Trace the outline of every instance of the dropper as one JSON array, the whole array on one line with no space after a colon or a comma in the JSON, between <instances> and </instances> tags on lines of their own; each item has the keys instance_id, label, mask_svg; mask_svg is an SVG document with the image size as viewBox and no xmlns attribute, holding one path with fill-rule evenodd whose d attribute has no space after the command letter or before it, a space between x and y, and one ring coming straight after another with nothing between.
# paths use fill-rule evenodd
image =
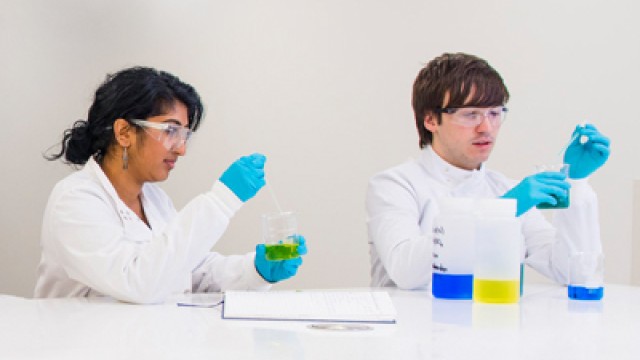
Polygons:
<instances>
[{"instance_id":1,"label":"dropper","mask_svg":"<svg viewBox=\"0 0 640 360\"><path fill-rule=\"evenodd\" d=\"M274 191L272 187L271 187L269 183L267 183L266 186L267 187L276 206L279 212L279 213L283 213L282 208L281 208Z\"/></svg>"},{"instance_id":2,"label":"dropper","mask_svg":"<svg viewBox=\"0 0 640 360\"><path fill-rule=\"evenodd\" d=\"M568 148L577 138L580 135L578 131L576 131L571 138L563 147L558 153L558 156L562 157ZM586 135L582 135L580 138L580 144L584 144L588 141L588 137ZM582 128L585 128L586 124L584 123L577 125Z\"/></svg>"}]
</instances>

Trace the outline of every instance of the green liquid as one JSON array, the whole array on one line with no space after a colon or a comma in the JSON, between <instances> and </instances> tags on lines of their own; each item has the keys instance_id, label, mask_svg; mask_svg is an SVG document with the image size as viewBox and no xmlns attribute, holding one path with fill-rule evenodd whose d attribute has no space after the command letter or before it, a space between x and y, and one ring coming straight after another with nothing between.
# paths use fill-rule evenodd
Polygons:
<instances>
[{"instance_id":1,"label":"green liquid","mask_svg":"<svg viewBox=\"0 0 640 360\"><path fill-rule=\"evenodd\" d=\"M288 243L286 244L266 245L266 256L267 260L274 261L281 260L285 260L294 258L299 257L298 248L298 244L292 244Z\"/></svg>"},{"instance_id":2,"label":"green liquid","mask_svg":"<svg viewBox=\"0 0 640 360\"><path fill-rule=\"evenodd\" d=\"M569 207L570 202L568 192L566 197L558 197L554 195L552 195L557 201L557 205L553 205L549 203L542 203L535 206L539 209L565 209Z\"/></svg>"}]
</instances>

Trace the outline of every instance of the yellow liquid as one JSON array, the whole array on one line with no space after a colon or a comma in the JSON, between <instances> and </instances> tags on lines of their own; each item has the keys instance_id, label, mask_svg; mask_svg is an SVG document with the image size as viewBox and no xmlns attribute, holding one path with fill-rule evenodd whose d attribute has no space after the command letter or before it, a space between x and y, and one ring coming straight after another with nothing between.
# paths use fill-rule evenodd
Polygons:
<instances>
[{"instance_id":1,"label":"yellow liquid","mask_svg":"<svg viewBox=\"0 0 640 360\"><path fill-rule=\"evenodd\" d=\"M265 253L267 260L275 261L280 260L285 260L295 258L299 256L298 249L298 244L286 243L288 244L265 245Z\"/></svg>"},{"instance_id":2,"label":"yellow liquid","mask_svg":"<svg viewBox=\"0 0 640 360\"><path fill-rule=\"evenodd\" d=\"M473 290L473 297L474 301L486 303L515 303L519 302L520 284L519 280L492 280L474 279Z\"/></svg>"}]
</instances>

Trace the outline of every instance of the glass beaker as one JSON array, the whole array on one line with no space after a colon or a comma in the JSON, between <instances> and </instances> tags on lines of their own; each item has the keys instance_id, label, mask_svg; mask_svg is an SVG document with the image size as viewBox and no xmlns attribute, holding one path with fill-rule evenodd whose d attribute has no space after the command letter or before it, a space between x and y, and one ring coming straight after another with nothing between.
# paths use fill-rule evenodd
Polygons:
<instances>
[{"instance_id":1,"label":"glass beaker","mask_svg":"<svg viewBox=\"0 0 640 360\"><path fill-rule=\"evenodd\" d=\"M578 252L571 255L569 259L569 271L568 276L569 280L568 291L568 295L570 299L581 300L598 300L602 299L604 291L603 287L604 273L604 255L600 252Z\"/></svg>"},{"instance_id":2,"label":"glass beaker","mask_svg":"<svg viewBox=\"0 0 640 360\"><path fill-rule=\"evenodd\" d=\"M535 206L539 209L564 209L568 208L570 204L570 200L569 191L567 191L565 196L561 196L551 195L557 200L555 205L548 203L542 203ZM549 164L547 165L540 165L536 166L537 172L560 172L564 174L568 177L569 173L569 164Z\"/></svg>"},{"instance_id":3,"label":"glass beaker","mask_svg":"<svg viewBox=\"0 0 640 360\"><path fill-rule=\"evenodd\" d=\"M299 256L298 250L297 229L297 220L293 212L281 212L277 213L265 214L262 216L263 222L263 238L265 246L267 260L275 261L280 260L285 260L295 258Z\"/></svg>"}]
</instances>

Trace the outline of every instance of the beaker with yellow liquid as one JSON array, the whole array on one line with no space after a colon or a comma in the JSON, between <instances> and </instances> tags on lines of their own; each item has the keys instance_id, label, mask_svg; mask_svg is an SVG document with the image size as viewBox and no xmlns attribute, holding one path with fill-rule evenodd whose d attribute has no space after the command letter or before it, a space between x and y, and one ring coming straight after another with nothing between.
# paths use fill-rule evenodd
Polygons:
<instances>
[{"instance_id":1,"label":"beaker with yellow liquid","mask_svg":"<svg viewBox=\"0 0 640 360\"><path fill-rule=\"evenodd\" d=\"M521 260L522 252L522 237L519 222L516 217L516 199L478 199L481 203L478 208L483 210L477 214L473 290L473 298L474 302L491 303L518 303L520 296Z\"/></svg>"}]
</instances>

